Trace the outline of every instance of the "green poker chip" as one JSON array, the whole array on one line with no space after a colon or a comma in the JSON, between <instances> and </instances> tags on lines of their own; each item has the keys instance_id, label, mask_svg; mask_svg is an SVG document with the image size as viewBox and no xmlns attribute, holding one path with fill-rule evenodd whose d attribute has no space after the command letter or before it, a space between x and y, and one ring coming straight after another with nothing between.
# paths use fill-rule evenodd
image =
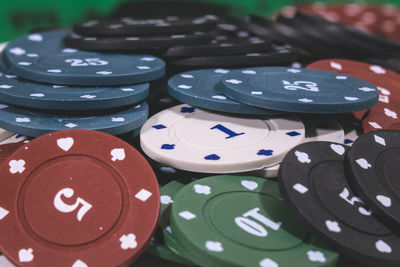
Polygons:
<instances>
[{"instance_id":1,"label":"green poker chip","mask_svg":"<svg viewBox=\"0 0 400 267\"><path fill-rule=\"evenodd\" d=\"M338 254L321 245L295 218L285 204L279 192L277 182L256 177L246 176L221 175L208 177L191 183L182 188L174 198L170 216L171 232L175 239L182 254L203 266L255 266L268 267L289 266L306 267L321 266L335 266L338 259Z\"/></svg>"},{"instance_id":2,"label":"green poker chip","mask_svg":"<svg viewBox=\"0 0 400 267\"><path fill-rule=\"evenodd\" d=\"M164 235L169 233L160 225L164 225L169 224L169 220L170 206L173 202L173 198L180 189L185 185L175 181L173 181L160 188L161 202L160 213L159 226L154 236L150 241L146 250L146 252L152 255L162 259L177 263L189 265L193 265L194 264L182 257L180 253L174 250L172 250L166 245L163 236ZM163 224L161 222L166 222Z\"/></svg>"},{"instance_id":3,"label":"green poker chip","mask_svg":"<svg viewBox=\"0 0 400 267\"><path fill-rule=\"evenodd\" d=\"M171 207L174 201L175 196L185 185L176 181L172 181L167 184L160 189L161 202L160 211L159 227L162 229L162 233L165 245L170 251L176 255L181 258L187 258L180 252L179 245L176 241L174 236L172 233L169 221L170 221L170 215ZM194 264L188 260L186 260L185 264Z\"/></svg>"},{"instance_id":4,"label":"green poker chip","mask_svg":"<svg viewBox=\"0 0 400 267\"><path fill-rule=\"evenodd\" d=\"M146 250L146 252L156 257L173 262L174 262L182 264L190 264L187 260L173 252L166 246L164 244L160 243L157 241L151 240Z\"/></svg>"}]
</instances>

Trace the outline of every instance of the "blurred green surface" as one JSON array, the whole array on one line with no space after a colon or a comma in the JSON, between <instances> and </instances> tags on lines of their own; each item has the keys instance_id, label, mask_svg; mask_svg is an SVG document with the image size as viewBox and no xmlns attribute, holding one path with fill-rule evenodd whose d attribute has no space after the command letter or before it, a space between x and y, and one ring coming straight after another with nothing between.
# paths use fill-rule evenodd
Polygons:
<instances>
[{"instance_id":1,"label":"blurred green surface","mask_svg":"<svg viewBox=\"0 0 400 267\"><path fill-rule=\"evenodd\" d=\"M59 0L55 1L47 0L2 0L0 3L0 23L1 27L0 38L0 42L7 41L32 30L50 27L69 27L75 23L90 18L105 16L109 14L121 3L127 1L121 0ZM253 13L264 15L271 14L285 5L296 4L303 2L311 2L313 1L269 0L207 0L206 2L220 3L227 6L232 10L232 15L243 16ZM388 3L400 5L400 0L378 0L374 3ZM322 2L336 2L331 0L326 0Z\"/></svg>"}]
</instances>

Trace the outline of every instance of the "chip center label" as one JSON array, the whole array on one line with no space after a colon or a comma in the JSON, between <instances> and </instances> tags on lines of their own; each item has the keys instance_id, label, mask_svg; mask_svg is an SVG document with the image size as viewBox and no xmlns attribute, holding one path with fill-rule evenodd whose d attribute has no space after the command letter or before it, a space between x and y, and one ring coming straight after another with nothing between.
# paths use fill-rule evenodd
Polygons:
<instances>
[{"instance_id":1,"label":"chip center label","mask_svg":"<svg viewBox=\"0 0 400 267\"><path fill-rule=\"evenodd\" d=\"M256 120L236 118L230 117L228 122L227 117L220 116L217 114L206 114L199 112L191 115L189 120L180 120L174 125L172 131L175 135L174 138L191 146L213 149L226 149L243 147L244 148L260 142L268 137L269 133L269 127L261 120Z\"/></svg>"},{"instance_id":2,"label":"chip center label","mask_svg":"<svg viewBox=\"0 0 400 267\"><path fill-rule=\"evenodd\" d=\"M77 245L87 243L100 238L108 232L117 221L122 208L122 193L116 180L117 174L104 163L89 157L79 156L73 156L61 157L47 162L31 173L24 188L26 194L23 200L24 214L29 226L42 238L53 243L64 245ZM83 170L77 173L76 169ZM62 174L59 173L62 168Z\"/></svg>"},{"instance_id":3,"label":"chip center label","mask_svg":"<svg viewBox=\"0 0 400 267\"><path fill-rule=\"evenodd\" d=\"M301 244L308 234L292 217L289 213L287 216L282 215L282 210L285 210L283 202L268 195L261 195L257 193L247 192L231 192L233 193L223 194L216 197L207 203L206 212L211 215L209 217L216 230L224 235L229 239L233 239L234 241L247 247L263 250L276 250L287 249Z\"/></svg>"}]
</instances>

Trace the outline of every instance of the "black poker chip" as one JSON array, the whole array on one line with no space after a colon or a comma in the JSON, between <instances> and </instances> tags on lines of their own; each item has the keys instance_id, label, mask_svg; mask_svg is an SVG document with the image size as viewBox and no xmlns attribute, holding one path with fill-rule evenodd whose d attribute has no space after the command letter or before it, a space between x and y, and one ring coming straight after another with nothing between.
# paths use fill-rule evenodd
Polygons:
<instances>
[{"instance_id":1,"label":"black poker chip","mask_svg":"<svg viewBox=\"0 0 400 267\"><path fill-rule=\"evenodd\" d=\"M249 16L250 25L253 24L252 30L260 35L264 37L270 36L271 39L282 42L291 44L295 47L310 53L312 51L313 56L324 57L327 53L325 46L320 46L317 42L305 34L298 30L298 25L294 25L294 23L289 20L286 20L285 23L278 22L264 17L255 15Z\"/></svg>"},{"instance_id":2,"label":"black poker chip","mask_svg":"<svg viewBox=\"0 0 400 267\"><path fill-rule=\"evenodd\" d=\"M223 35L217 35L215 39L208 44L196 46L182 46L170 47L163 56L170 57L185 57L208 56L216 56L231 55L249 53L254 53L267 50L270 48L270 44L269 40L266 40L259 37L242 38L238 37L230 37Z\"/></svg>"},{"instance_id":3,"label":"black poker chip","mask_svg":"<svg viewBox=\"0 0 400 267\"><path fill-rule=\"evenodd\" d=\"M370 211L360 198L355 195L349 185L346 177L344 163L349 147L342 144L327 142L311 142L302 144L292 149L285 157L280 167L278 181L280 189L287 203L302 222L314 232L324 238L327 243L345 255L368 264L379 264L383 266L400 266L400 238L389 230L374 217L375 214ZM365 149L370 149L370 145L364 144Z\"/></svg>"},{"instance_id":4,"label":"black poker chip","mask_svg":"<svg viewBox=\"0 0 400 267\"><path fill-rule=\"evenodd\" d=\"M298 50L293 49L289 48L284 48L276 49L276 48L265 52L259 53L251 53L239 55L216 56L190 57L184 58L169 62L170 65L176 67L183 67L192 69L205 68L214 68L223 67L227 68L232 67L232 68L245 66L249 67L273 65L284 65L295 61L299 58L299 54Z\"/></svg>"},{"instance_id":5,"label":"black poker chip","mask_svg":"<svg viewBox=\"0 0 400 267\"><path fill-rule=\"evenodd\" d=\"M167 48L171 46L182 45L196 45L208 43L212 38L212 34L203 32L195 32L188 34L175 34L167 35L145 36L115 37L91 37L79 35L75 33L72 33L66 37L64 41L67 46L85 50L102 51L116 51L121 50L125 51L136 50L141 50L153 48Z\"/></svg>"},{"instance_id":6,"label":"black poker chip","mask_svg":"<svg viewBox=\"0 0 400 267\"><path fill-rule=\"evenodd\" d=\"M347 155L346 164L349 181L355 190L365 202L374 212L378 218L394 232L400 233L400 185L399 181L400 165L400 131L394 130L381 130L370 132L360 136L353 144L351 149Z\"/></svg>"},{"instance_id":7,"label":"black poker chip","mask_svg":"<svg viewBox=\"0 0 400 267\"><path fill-rule=\"evenodd\" d=\"M311 25L304 22L298 19L294 18L289 18L282 15L278 15L275 20L275 23L284 27L291 29L290 31L283 31L282 34L286 34L287 38L286 40L293 45L301 47L298 48L303 48L309 54L315 57L324 58L335 58L340 57L348 52L343 48L337 45L333 45L331 41L325 40L325 33L316 28L315 25ZM293 31L297 32L297 35L291 35L291 31ZM293 38L297 36L297 39Z\"/></svg>"},{"instance_id":8,"label":"black poker chip","mask_svg":"<svg viewBox=\"0 0 400 267\"><path fill-rule=\"evenodd\" d=\"M170 16L189 17L195 17L209 14L226 15L229 13L230 9L227 5L221 5L210 2L191 0L192 1L182 0L140 0L138 1L127 1L119 5L111 15L112 18L129 17L141 18L158 17Z\"/></svg>"},{"instance_id":9,"label":"black poker chip","mask_svg":"<svg viewBox=\"0 0 400 267\"><path fill-rule=\"evenodd\" d=\"M208 31L216 29L217 17L213 15L208 15L208 16L189 18L181 18L177 16L167 16L162 18L138 19L131 17L125 17L113 20L91 20L75 25L73 29L77 34L88 36L121 36L164 35L183 33L188 33L198 31Z\"/></svg>"},{"instance_id":10,"label":"black poker chip","mask_svg":"<svg viewBox=\"0 0 400 267\"><path fill-rule=\"evenodd\" d=\"M320 17L301 12L296 12L295 18L304 22L313 24L315 29L318 29L324 31L324 37L330 39L334 44L338 44L361 54L368 55L383 55L389 56L398 55L400 52L400 44L359 30L336 22L330 21Z\"/></svg>"}]
</instances>

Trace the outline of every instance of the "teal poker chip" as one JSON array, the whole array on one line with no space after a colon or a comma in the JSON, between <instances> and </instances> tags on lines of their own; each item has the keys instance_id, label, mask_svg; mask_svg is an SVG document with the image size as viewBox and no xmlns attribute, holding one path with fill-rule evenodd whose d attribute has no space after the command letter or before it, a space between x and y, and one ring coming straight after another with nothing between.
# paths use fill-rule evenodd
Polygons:
<instances>
[{"instance_id":1,"label":"teal poker chip","mask_svg":"<svg viewBox=\"0 0 400 267\"><path fill-rule=\"evenodd\" d=\"M100 131L114 135L123 134L141 127L148 117L148 106L146 102L134 106L130 106L110 113L94 115L60 115L33 110L24 109L10 105L0 104L0 128L2 128L28 136L36 137L50 132L71 129L84 129Z\"/></svg>"},{"instance_id":2,"label":"teal poker chip","mask_svg":"<svg viewBox=\"0 0 400 267\"><path fill-rule=\"evenodd\" d=\"M220 93L216 87L223 76L231 71L227 69L204 69L202 70L197 70L184 72L176 75L169 79L168 84L168 91L171 96L181 102L202 108L217 111L250 115L274 115L281 114L284 112L259 108L244 104L230 99Z\"/></svg>"},{"instance_id":3,"label":"teal poker chip","mask_svg":"<svg viewBox=\"0 0 400 267\"><path fill-rule=\"evenodd\" d=\"M149 94L149 83L111 87L86 87L55 85L34 82L17 77L9 72L0 64L0 98L3 103L11 104L30 108L68 110L89 110L114 108L136 104L146 99Z\"/></svg>"},{"instance_id":4,"label":"teal poker chip","mask_svg":"<svg viewBox=\"0 0 400 267\"><path fill-rule=\"evenodd\" d=\"M322 245L297 221L292 213L286 206L279 192L277 183L257 177L245 176L222 175L224 176L213 176L196 181L185 186L175 197L172 207L170 220L172 233L186 254L192 256L194 261L203 266L330 266L335 266L338 259L338 254L329 250Z\"/></svg>"},{"instance_id":5,"label":"teal poker chip","mask_svg":"<svg viewBox=\"0 0 400 267\"><path fill-rule=\"evenodd\" d=\"M20 77L30 80L52 84L86 86L103 86L141 83L157 79L163 76L165 72L165 62L159 58L150 55L99 53L80 50L73 48L66 47L63 42L64 38L70 33L68 30L57 30L55 31L48 31L22 36L15 40L9 43L2 53L2 58L6 66L11 72Z\"/></svg>"},{"instance_id":6,"label":"teal poker chip","mask_svg":"<svg viewBox=\"0 0 400 267\"><path fill-rule=\"evenodd\" d=\"M346 113L365 109L374 106L378 101L379 90L370 83L347 75L329 72L298 68L276 67L259 67L232 71L224 76L221 80L220 85L221 92L228 97L240 102L257 107L292 112L317 113Z\"/></svg>"}]
</instances>

